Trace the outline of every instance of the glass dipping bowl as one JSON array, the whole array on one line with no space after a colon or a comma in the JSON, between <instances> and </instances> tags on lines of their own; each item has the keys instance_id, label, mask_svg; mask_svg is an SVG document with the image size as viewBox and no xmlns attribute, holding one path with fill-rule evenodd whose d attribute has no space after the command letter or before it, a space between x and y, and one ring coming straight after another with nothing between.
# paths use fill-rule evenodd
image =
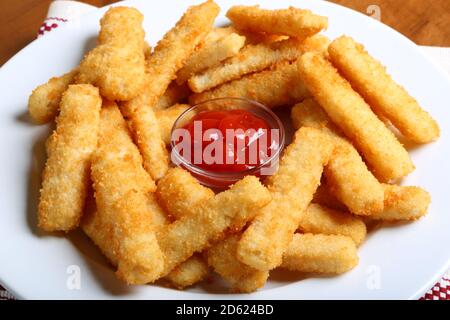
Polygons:
<instances>
[{"instance_id":1,"label":"glass dipping bowl","mask_svg":"<svg viewBox=\"0 0 450 320\"><path fill-rule=\"evenodd\" d=\"M223 190L248 175L253 175L261 177L273 174L278 166L278 160L285 143L285 132L284 127L280 119L267 107L255 101L242 98L219 98L205 101L191 107L185 111L178 117L173 126L171 132L171 159L174 164L188 171L202 184L218 191ZM175 130L183 127L190 122L193 117L202 111L237 110L235 109L245 110L265 120L271 129L278 129L279 134L278 145L272 148L272 154L264 162L257 165L253 168L235 172L219 172L207 170L193 163L182 156L175 146L177 143L173 134Z\"/></svg>"}]
</instances>

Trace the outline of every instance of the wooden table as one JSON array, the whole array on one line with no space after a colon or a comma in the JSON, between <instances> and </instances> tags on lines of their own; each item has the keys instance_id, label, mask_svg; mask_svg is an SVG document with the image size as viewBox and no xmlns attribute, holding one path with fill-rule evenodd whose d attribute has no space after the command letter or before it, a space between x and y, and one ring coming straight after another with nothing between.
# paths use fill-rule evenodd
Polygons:
<instances>
[{"instance_id":1,"label":"wooden table","mask_svg":"<svg viewBox=\"0 0 450 320\"><path fill-rule=\"evenodd\" d=\"M404 0L400 1L388 0L331 0L331 1L371 15L381 12L381 21L396 29L417 43L423 45L450 46L450 0ZM31 0L9 1L0 1L0 19L2 23L0 27L0 66L35 38L38 29L46 15L51 0ZM100 6L116 2L112 0L82 0L82 2Z\"/></svg>"}]
</instances>

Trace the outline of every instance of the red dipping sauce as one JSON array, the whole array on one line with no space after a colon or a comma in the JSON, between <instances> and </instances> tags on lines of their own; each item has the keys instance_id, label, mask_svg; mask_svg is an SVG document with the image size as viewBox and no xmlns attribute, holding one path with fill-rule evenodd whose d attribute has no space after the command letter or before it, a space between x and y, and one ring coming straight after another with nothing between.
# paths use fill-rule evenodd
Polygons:
<instances>
[{"instance_id":1,"label":"red dipping sauce","mask_svg":"<svg viewBox=\"0 0 450 320\"><path fill-rule=\"evenodd\" d=\"M199 148L203 151L212 144L216 143L218 148L210 147L211 151L211 159L207 159L207 155L203 154L202 162L195 162L193 153L187 160L206 170L218 172L238 172L254 168L261 164L271 156L276 145L272 145L271 136L270 125L263 119L246 110L238 109L227 111L202 111L195 116L184 128L188 130L192 138L191 142L192 150ZM195 134L196 129L201 134ZM217 153L219 147L221 152ZM211 160L222 160L220 161L209 161Z\"/></svg>"},{"instance_id":2,"label":"red dipping sauce","mask_svg":"<svg viewBox=\"0 0 450 320\"><path fill-rule=\"evenodd\" d=\"M258 176L267 174L268 170L274 163L284 144L284 132L281 122L270 110L256 102L237 98L227 98L208 101L189 109L179 117L172 130L172 162L190 171L202 184L215 188L222 189L236 182L249 174ZM222 104L225 108L219 109ZM214 104L213 108L208 104Z\"/></svg>"}]
</instances>

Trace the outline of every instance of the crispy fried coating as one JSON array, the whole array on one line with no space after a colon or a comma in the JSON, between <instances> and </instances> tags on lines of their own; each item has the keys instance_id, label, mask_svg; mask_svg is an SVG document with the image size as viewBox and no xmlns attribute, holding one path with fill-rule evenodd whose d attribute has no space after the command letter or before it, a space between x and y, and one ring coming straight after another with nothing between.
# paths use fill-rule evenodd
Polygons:
<instances>
[{"instance_id":1,"label":"crispy fried coating","mask_svg":"<svg viewBox=\"0 0 450 320\"><path fill-rule=\"evenodd\" d=\"M155 111L148 105L141 104L140 96L126 103L120 108L127 118L132 133L142 155L144 163L144 168L153 179L157 180L164 176L169 167L169 155L164 142L162 139Z\"/></svg>"},{"instance_id":2,"label":"crispy fried coating","mask_svg":"<svg viewBox=\"0 0 450 320\"><path fill-rule=\"evenodd\" d=\"M347 207L343 204L330 192L325 179L322 179L320 186L317 189L315 194L314 195L312 202L315 203L325 206L332 209L340 211L345 211L343 212L349 211Z\"/></svg>"},{"instance_id":3,"label":"crispy fried coating","mask_svg":"<svg viewBox=\"0 0 450 320\"><path fill-rule=\"evenodd\" d=\"M238 29L248 30L254 32L264 32L269 34L284 35L299 38L304 38L315 34L327 28L328 24L328 18L323 16L316 15L309 10L300 9L292 7L286 9L270 10L262 9L258 6L233 6L228 11L226 15Z\"/></svg>"},{"instance_id":4,"label":"crispy fried coating","mask_svg":"<svg viewBox=\"0 0 450 320\"><path fill-rule=\"evenodd\" d=\"M112 223L107 223L108 219L103 219L103 215L97 212L95 203L95 199L91 197L93 199L88 199L85 213L82 220L81 225L84 231L100 249L113 265L117 267L118 261L118 243L114 240ZM190 258L178 266L164 278L179 289L186 287L203 280L208 270L207 264L201 256L194 255ZM169 223L167 215L157 202L155 198L155 194L149 192L147 195L147 208L150 213L153 226L156 229Z\"/></svg>"},{"instance_id":5,"label":"crispy fried coating","mask_svg":"<svg viewBox=\"0 0 450 320\"><path fill-rule=\"evenodd\" d=\"M430 194L425 190L416 186L402 186L386 184L381 184L384 191L384 205L381 211L373 213L366 218L376 220L399 221L404 220L416 220L425 215L427 212L431 199ZM330 208L340 211L347 211L346 207L336 199L330 191L330 187L326 181L318 189L315 195L313 202L317 203Z\"/></svg>"},{"instance_id":6,"label":"crispy fried coating","mask_svg":"<svg viewBox=\"0 0 450 320\"><path fill-rule=\"evenodd\" d=\"M384 190L382 186L369 170L356 149L342 135L340 130L333 124L328 116L317 102L312 99L307 99L292 108L291 115L295 129L304 126L320 129L330 137L336 145L335 153L329 162L324 172L327 179L327 183L330 188L331 193L337 197L341 202L347 206L352 213L359 215L369 215L373 213L382 211L384 206Z\"/></svg>"},{"instance_id":7,"label":"crispy fried coating","mask_svg":"<svg viewBox=\"0 0 450 320\"><path fill-rule=\"evenodd\" d=\"M178 167L170 169L164 177L158 181L157 189L155 194L160 204L170 216L177 220L178 220L185 216L195 215L196 207L202 203L214 197L214 192L210 189L202 185L187 171Z\"/></svg>"},{"instance_id":8,"label":"crispy fried coating","mask_svg":"<svg viewBox=\"0 0 450 320\"><path fill-rule=\"evenodd\" d=\"M145 32L141 26L144 16L136 9L131 7L117 6L109 9L104 15L100 21L100 30L98 38L98 44L114 44L120 46L130 46L135 47L148 46L148 44L144 43Z\"/></svg>"},{"instance_id":9,"label":"crispy fried coating","mask_svg":"<svg viewBox=\"0 0 450 320\"><path fill-rule=\"evenodd\" d=\"M368 162L377 177L384 181L395 180L403 177L410 173L414 168L408 153L394 135L372 111L365 101L353 90L351 86L323 56L315 53L305 53L300 59L300 66L299 70L305 86L323 108L331 119L352 141Z\"/></svg>"},{"instance_id":10,"label":"crispy fried coating","mask_svg":"<svg viewBox=\"0 0 450 320\"><path fill-rule=\"evenodd\" d=\"M198 206L214 196L214 192L210 189L199 184L197 180L185 170L177 167L170 169L164 177L158 181L158 185L155 195L159 203L165 210L171 219L178 220L184 216L194 215ZM183 288L194 284L202 280L207 273L208 267L202 257L198 255L193 256L173 269L165 278L171 282L176 288Z\"/></svg>"},{"instance_id":11,"label":"crispy fried coating","mask_svg":"<svg viewBox=\"0 0 450 320\"><path fill-rule=\"evenodd\" d=\"M173 269L165 278L171 282L176 288L181 289L185 288L201 281L205 278L208 273L208 266L200 255L193 255L193 256Z\"/></svg>"},{"instance_id":12,"label":"crispy fried coating","mask_svg":"<svg viewBox=\"0 0 450 320\"><path fill-rule=\"evenodd\" d=\"M247 74L261 71L281 61L291 61L295 60L307 51L325 52L327 48L329 41L326 37L318 35L303 40L289 39L272 43L262 43L254 45L247 45L235 56L227 60L222 64L207 70L202 73L192 76L188 82L190 88L195 92L203 92L226 82L238 79Z\"/></svg>"},{"instance_id":13,"label":"crispy fried coating","mask_svg":"<svg viewBox=\"0 0 450 320\"><path fill-rule=\"evenodd\" d=\"M198 206L214 196L213 190L203 186L188 172L180 168L172 168L168 172L158 183L156 194L160 204L165 208L168 213L178 219L184 216L195 215ZM218 242L206 251L208 263L214 270L230 283L232 290L240 292L249 292L254 291L263 286L268 276L268 272L256 270L238 261L236 255L237 242L241 234L237 235L231 235L224 240Z\"/></svg>"},{"instance_id":14,"label":"crispy fried coating","mask_svg":"<svg viewBox=\"0 0 450 320\"><path fill-rule=\"evenodd\" d=\"M200 93L194 94L189 97L190 104L194 105L210 99L226 97L240 97L254 100L259 102L270 108L285 105L293 104L302 100L310 96L310 95L299 75L297 62L291 62L285 61L276 64L273 68L257 73L245 76L240 79L223 84L211 90Z\"/></svg>"},{"instance_id":15,"label":"crispy fried coating","mask_svg":"<svg viewBox=\"0 0 450 320\"><path fill-rule=\"evenodd\" d=\"M437 123L418 103L403 87L396 83L386 71L386 68L366 51L363 46L348 36L341 36L333 41L329 48L329 53L331 61L348 80L352 85L370 105L376 113L386 118L407 138L416 143L427 143L435 140L440 136L440 131Z\"/></svg>"},{"instance_id":16,"label":"crispy fried coating","mask_svg":"<svg viewBox=\"0 0 450 320\"><path fill-rule=\"evenodd\" d=\"M186 104L176 104L166 109L155 111L155 113L158 123L160 134L163 141L166 145L170 145L171 137L171 131L174 124L176 120L183 112L187 110L190 106Z\"/></svg>"},{"instance_id":17,"label":"crispy fried coating","mask_svg":"<svg viewBox=\"0 0 450 320\"><path fill-rule=\"evenodd\" d=\"M314 203L308 206L301 218L299 226L299 230L303 233L337 235L348 236L354 241L357 246L361 244L365 238L367 232L365 224L361 219L346 212L334 210Z\"/></svg>"},{"instance_id":18,"label":"crispy fried coating","mask_svg":"<svg viewBox=\"0 0 450 320\"><path fill-rule=\"evenodd\" d=\"M391 221L398 220L416 220L425 215L427 212L431 199L430 195L428 192L421 188L413 186L403 186L383 184L385 191L385 201L384 210L378 213L371 215L370 218L378 220L387 220Z\"/></svg>"},{"instance_id":19,"label":"crispy fried coating","mask_svg":"<svg viewBox=\"0 0 450 320\"><path fill-rule=\"evenodd\" d=\"M165 109L178 103L184 103L187 99L191 92L187 85L188 84L178 85L173 80L170 84L163 95L159 98L156 104L151 107L155 110L160 110Z\"/></svg>"},{"instance_id":20,"label":"crispy fried coating","mask_svg":"<svg viewBox=\"0 0 450 320\"><path fill-rule=\"evenodd\" d=\"M173 168L168 171L166 176L159 181L156 193L159 201L167 210L167 212L179 219L182 217L196 214L196 207L214 196L212 190L199 184L197 180L186 171L180 168ZM214 245L206 251L208 263L219 274L230 283L233 291L244 292L251 292L263 286L268 277L268 272L260 271L247 266L237 260L236 253L237 243L240 235L232 235Z\"/></svg>"},{"instance_id":21,"label":"crispy fried coating","mask_svg":"<svg viewBox=\"0 0 450 320\"><path fill-rule=\"evenodd\" d=\"M119 250L118 246L118 242L114 240L114 233L113 226L107 219L103 219L101 215L98 213L96 203L93 192L91 192L87 197L85 210L80 223L80 226L84 232L100 250L112 265L116 267L118 262L118 258L117 255Z\"/></svg>"},{"instance_id":22,"label":"crispy fried coating","mask_svg":"<svg viewBox=\"0 0 450 320\"><path fill-rule=\"evenodd\" d=\"M239 261L236 257L237 249L240 238L240 234L234 234L219 242L208 249L206 254L208 263L214 270L217 273L229 283L232 291L242 293L249 293L255 291L259 288L263 287L267 280L270 272L257 270Z\"/></svg>"},{"instance_id":23,"label":"crispy fried coating","mask_svg":"<svg viewBox=\"0 0 450 320\"><path fill-rule=\"evenodd\" d=\"M248 221L252 219L258 210L269 202L271 198L269 191L263 186L255 176L247 176L235 184L230 189L220 193L198 206L195 215L185 216L159 231L158 239L165 256L165 275L169 272L176 266L190 257L196 252L200 252L214 242L223 239L227 230L232 230L236 232L242 229Z\"/></svg>"},{"instance_id":24,"label":"crispy fried coating","mask_svg":"<svg viewBox=\"0 0 450 320\"><path fill-rule=\"evenodd\" d=\"M348 271L355 267L358 263L357 249L355 244L351 238L344 236L337 235L305 234L295 234L293 239L283 257L283 262L281 267L292 271L307 272L330 274L340 274Z\"/></svg>"},{"instance_id":25,"label":"crispy fried coating","mask_svg":"<svg viewBox=\"0 0 450 320\"><path fill-rule=\"evenodd\" d=\"M71 85L63 95L61 101L61 112L57 119L57 126L50 139L51 143L47 144L48 158L43 173L42 186L38 210L38 226L47 231L68 231L77 227L83 212L89 181L89 171L92 155L97 145L100 117L101 98L97 89L90 85Z\"/></svg>"},{"instance_id":26,"label":"crispy fried coating","mask_svg":"<svg viewBox=\"0 0 450 320\"><path fill-rule=\"evenodd\" d=\"M101 29L99 37L99 45L86 55L80 65L78 74L76 79L77 83L91 83L99 88L102 95L110 100L129 100L134 98L142 91L145 81L145 62L144 47L145 49L144 32L142 26L143 16L139 11L133 8L123 7L114 7L109 9L101 21Z\"/></svg>"},{"instance_id":27,"label":"crispy fried coating","mask_svg":"<svg viewBox=\"0 0 450 320\"><path fill-rule=\"evenodd\" d=\"M231 35L229 34L237 33L237 30L232 26L228 26L224 27L213 27L211 30L204 39L204 40L200 42L199 47L202 47L209 43L218 41L226 36Z\"/></svg>"},{"instance_id":28,"label":"crispy fried coating","mask_svg":"<svg viewBox=\"0 0 450 320\"><path fill-rule=\"evenodd\" d=\"M319 130L312 128L301 128L296 132L294 140L286 149L280 161L279 169L274 175L267 178L267 183L273 199L269 204L258 212L255 218L244 232L238 246L237 256L240 261L254 268L264 271L270 270L280 265L284 251L286 250L300 222L303 213L310 203L319 184L324 166L328 163L333 151L334 146L328 137Z\"/></svg>"},{"instance_id":29,"label":"crispy fried coating","mask_svg":"<svg viewBox=\"0 0 450 320\"><path fill-rule=\"evenodd\" d=\"M145 87L143 96L138 98L142 100L143 104L153 106L164 93L171 82L175 78L177 73L198 45L206 36L211 29L215 18L218 14L220 9L213 1L209 0L199 5L191 6L173 28L165 34L163 38L158 43L148 61L148 76Z\"/></svg>"},{"instance_id":30,"label":"crispy fried coating","mask_svg":"<svg viewBox=\"0 0 450 320\"><path fill-rule=\"evenodd\" d=\"M250 45L251 44L253 45L261 43L269 44L272 43L288 39L289 38L288 36L280 35L269 34L260 32L252 32L244 30L241 30L235 29L237 33L238 33L246 37L246 45Z\"/></svg>"},{"instance_id":31,"label":"crispy fried coating","mask_svg":"<svg viewBox=\"0 0 450 320\"><path fill-rule=\"evenodd\" d=\"M111 240L111 244L117 257L117 276L129 284L144 284L158 279L164 267L164 258L156 238L152 218L155 214L150 210L148 193L154 190L154 183L142 167L142 159L129 134L126 123L115 103L109 103L101 110L101 119L99 145L94 155L91 170L97 208L97 212L104 227L95 231L99 233L105 233L105 238Z\"/></svg>"},{"instance_id":32,"label":"crispy fried coating","mask_svg":"<svg viewBox=\"0 0 450 320\"><path fill-rule=\"evenodd\" d=\"M78 70L75 69L59 77L53 77L46 83L35 88L29 98L28 103L28 111L33 121L39 124L43 124L55 119L58 113L62 95L67 89L69 85L73 82Z\"/></svg>"},{"instance_id":33,"label":"crispy fried coating","mask_svg":"<svg viewBox=\"0 0 450 320\"><path fill-rule=\"evenodd\" d=\"M163 39L159 41L154 51L147 62L146 84L143 92L135 98L123 104L122 110L129 120L134 136L144 160L144 166L148 173L156 180L162 177L168 169L168 154L157 125L157 120L152 108L164 93L170 83L174 79L177 72L199 43L208 33L219 11L218 6L212 1L207 1L199 5L190 7L173 28L164 35Z\"/></svg>"},{"instance_id":34,"label":"crispy fried coating","mask_svg":"<svg viewBox=\"0 0 450 320\"><path fill-rule=\"evenodd\" d=\"M179 85L186 82L190 77L208 68L214 67L218 65L226 59L236 55L245 44L245 38L246 37L233 33L213 42L207 43L192 54L188 59L184 67L178 71L176 81Z\"/></svg>"}]
</instances>

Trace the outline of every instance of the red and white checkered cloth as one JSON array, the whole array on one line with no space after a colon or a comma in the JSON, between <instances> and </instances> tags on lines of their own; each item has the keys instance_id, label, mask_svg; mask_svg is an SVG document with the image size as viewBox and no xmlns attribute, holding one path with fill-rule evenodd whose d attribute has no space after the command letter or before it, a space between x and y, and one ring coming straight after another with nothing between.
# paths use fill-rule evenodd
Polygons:
<instances>
[{"instance_id":1,"label":"red and white checkered cloth","mask_svg":"<svg viewBox=\"0 0 450 320\"><path fill-rule=\"evenodd\" d=\"M95 9L95 7L75 1L59 0L54 0L50 6L47 17L41 26L38 32L38 37L39 37L51 31L59 26L76 17ZM450 300L450 269L437 284L433 287L421 298L418 300ZM444 48L426 47L422 47L425 52L433 58L440 64L450 73L450 49ZM15 297L0 285L0 300L15 300Z\"/></svg>"}]
</instances>

